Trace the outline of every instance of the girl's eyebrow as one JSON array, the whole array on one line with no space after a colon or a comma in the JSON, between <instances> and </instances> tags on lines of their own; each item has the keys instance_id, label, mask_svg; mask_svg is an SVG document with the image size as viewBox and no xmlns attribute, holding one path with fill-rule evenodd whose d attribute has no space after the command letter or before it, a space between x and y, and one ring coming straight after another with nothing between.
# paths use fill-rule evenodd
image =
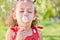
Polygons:
<instances>
[{"instance_id":1,"label":"girl's eyebrow","mask_svg":"<svg viewBox=\"0 0 60 40\"><path fill-rule=\"evenodd\" d=\"M32 10L32 8L27 8L28 10Z\"/></svg>"},{"instance_id":2,"label":"girl's eyebrow","mask_svg":"<svg viewBox=\"0 0 60 40\"><path fill-rule=\"evenodd\" d=\"M32 10L32 8L28 8L28 10Z\"/></svg>"},{"instance_id":3,"label":"girl's eyebrow","mask_svg":"<svg viewBox=\"0 0 60 40\"><path fill-rule=\"evenodd\" d=\"M22 10L24 10L24 8L19 8Z\"/></svg>"},{"instance_id":4,"label":"girl's eyebrow","mask_svg":"<svg viewBox=\"0 0 60 40\"><path fill-rule=\"evenodd\" d=\"M32 8L28 8L27 10L32 10ZM19 8L22 10L24 10L24 8Z\"/></svg>"},{"instance_id":5,"label":"girl's eyebrow","mask_svg":"<svg viewBox=\"0 0 60 40\"><path fill-rule=\"evenodd\" d=\"M28 9L28 11L32 11L32 9Z\"/></svg>"}]
</instances>

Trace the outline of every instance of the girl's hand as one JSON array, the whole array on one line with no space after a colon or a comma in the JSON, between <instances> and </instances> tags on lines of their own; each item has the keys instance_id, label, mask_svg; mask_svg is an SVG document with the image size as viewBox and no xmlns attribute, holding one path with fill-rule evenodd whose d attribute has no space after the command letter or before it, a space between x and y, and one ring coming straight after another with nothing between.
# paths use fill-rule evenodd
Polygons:
<instances>
[{"instance_id":1,"label":"girl's hand","mask_svg":"<svg viewBox=\"0 0 60 40\"><path fill-rule=\"evenodd\" d=\"M17 35L16 40L25 40L23 39L27 36L27 32L22 28L18 30L20 31L17 32Z\"/></svg>"}]
</instances>

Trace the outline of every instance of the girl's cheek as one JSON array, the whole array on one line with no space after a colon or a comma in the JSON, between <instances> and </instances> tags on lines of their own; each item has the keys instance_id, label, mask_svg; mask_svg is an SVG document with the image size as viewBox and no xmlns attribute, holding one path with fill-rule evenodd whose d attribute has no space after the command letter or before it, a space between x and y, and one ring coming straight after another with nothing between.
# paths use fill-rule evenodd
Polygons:
<instances>
[{"instance_id":1,"label":"girl's cheek","mask_svg":"<svg viewBox=\"0 0 60 40\"><path fill-rule=\"evenodd\" d=\"M18 13L16 13L16 16L17 20L21 20L21 17L22 15Z\"/></svg>"},{"instance_id":2,"label":"girl's cheek","mask_svg":"<svg viewBox=\"0 0 60 40\"><path fill-rule=\"evenodd\" d=\"M33 20L34 15L32 14L29 15L30 20Z\"/></svg>"}]
</instances>

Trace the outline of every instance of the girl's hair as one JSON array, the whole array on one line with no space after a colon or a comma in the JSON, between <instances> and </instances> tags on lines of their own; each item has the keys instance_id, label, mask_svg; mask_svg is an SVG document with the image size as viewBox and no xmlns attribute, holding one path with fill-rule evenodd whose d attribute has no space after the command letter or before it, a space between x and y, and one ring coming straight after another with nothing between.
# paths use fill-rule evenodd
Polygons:
<instances>
[{"instance_id":1,"label":"girl's hair","mask_svg":"<svg viewBox=\"0 0 60 40\"><path fill-rule=\"evenodd\" d=\"M6 21L6 24L9 26L13 27L18 26L17 20L15 20L13 19L13 15L15 8L16 4L13 4L13 8L12 6L11 11ZM32 21L31 27L37 26L35 25L38 23L38 19L36 18L35 20ZM34 9L35 13L35 14L38 18L38 14L35 7L35 11ZM35 2L34 0L33 4Z\"/></svg>"}]
</instances>

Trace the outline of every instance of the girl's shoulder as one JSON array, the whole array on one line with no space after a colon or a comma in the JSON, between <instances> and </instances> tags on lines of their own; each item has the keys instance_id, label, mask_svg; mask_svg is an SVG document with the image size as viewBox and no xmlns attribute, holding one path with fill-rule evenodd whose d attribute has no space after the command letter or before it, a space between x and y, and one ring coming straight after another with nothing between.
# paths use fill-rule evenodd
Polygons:
<instances>
[{"instance_id":1,"label":"girl's shoulder","mask_svg":"<svg viewBox=\"0 0 60 40\"><path fill-rule=\"evenodd\" d=\"M10 27L7 31L7 33L13 33L13 32Z\"/></svg>"},{"instance_id":2,"label":"girl's shoulder","mask_svg":"<svg viewBox=\"0 0 60 40\"><path fill-rule=\"evenodd\" d=\"M9 28L6 33L6 38L11 37L13 35L13 31Z\"/></svg>"},{"instance_id":3,"label":"girl's shoulder","mask_svg":"<svg viewBox=\"0 0 60 40\"><path fill-rule=\"evenodd\" d=\"M6 33L7 35L12 34L13 34L13 33L18 31L18 28L16 27L10 27L7 31Z\"/></svg>"},{"instance_id":4,"label":"girl's shoulder","mask_svg":"<svg viewBox=\"0 0 60 40\"><path fill-rule=\"evenodd\" d=\"M13 35L14 31L13 33L13 27L10 27L7 31L5 36L6 38L4 39L9 40L11 40L9 39L14 40L12 39Z\"/></svg>"},{"instance_id":5,"label":"girl's shoulder","mask_svg":"<svg viewBox=\"0 0 60 40\"><path fill-rule=\"evenodd\" d=\"M43 29L43 27L41 26L36 26L32 28L35 29L40 35L41 33L41 29Z\"/></svg>"}]
</instances>

